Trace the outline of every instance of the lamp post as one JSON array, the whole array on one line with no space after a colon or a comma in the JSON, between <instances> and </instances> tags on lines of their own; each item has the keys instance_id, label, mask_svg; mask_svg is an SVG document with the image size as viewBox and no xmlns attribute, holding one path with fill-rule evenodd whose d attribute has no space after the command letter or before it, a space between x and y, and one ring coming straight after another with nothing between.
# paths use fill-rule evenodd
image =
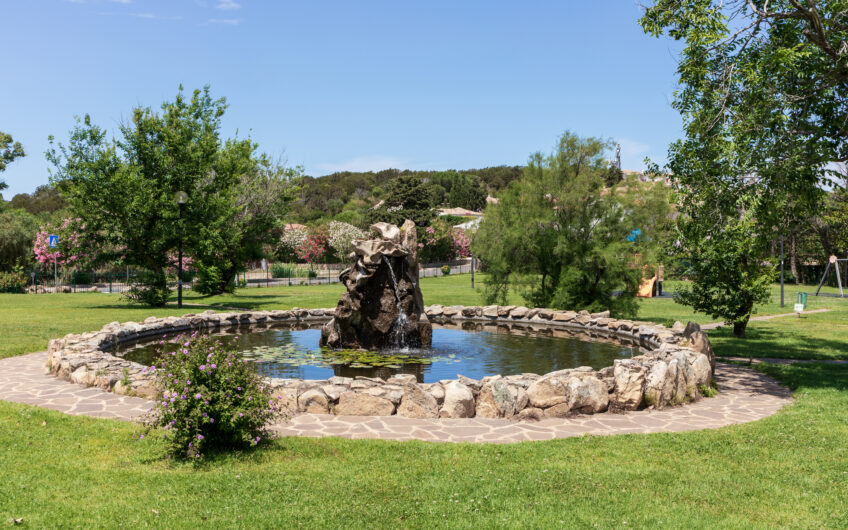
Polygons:
<instances>
[{"instance_id":1,"label":"lamp post","mask_svg":"<svg viewBox=\"0 0 848 530\"><path fill-rule=\"evenodd\" d=\"M182 280L183 258L182 246L183 244L183 228L182 217L184 206L188 200L188 196L186 192L182 191L178 191L174 194L174 198L179 207L179 232L178 255L178 308L182 308Z\"/></svg>"}]
</instances>

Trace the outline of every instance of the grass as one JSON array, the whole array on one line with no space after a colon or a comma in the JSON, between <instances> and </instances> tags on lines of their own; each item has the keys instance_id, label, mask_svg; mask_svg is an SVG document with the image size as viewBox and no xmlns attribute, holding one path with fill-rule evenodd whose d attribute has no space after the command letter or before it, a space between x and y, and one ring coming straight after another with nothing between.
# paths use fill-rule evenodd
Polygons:
<instances>
[{"instance_id":1,"label":"grass","mask_svg":"<svg viewBox=\"0 0 848 530\"><path fill-rule=\"evenodd\" d=\"M774 416L753 423L699 432L576 438L546 442L498 445L283 438L258 451L214 456L199 465L167 460L160 439L132 440L136 427L127 423L70 416L34 407L0 401L0 527L22 517L25 527L109 527L123 525L183 528L206 524L215 527L550 527L848 527L848 445L848 365L796 364L787 366L763 365L757 367L795 389L796 402ZM70 294L66 295L0 295L0 357L44 349L49 338L97 328L109 321L139 320L151 315L181 314L192 309L132 307L111 294ZM810 307L829 307L832 312L750 323L748 340L734 339L726 329L709 332L718 353L728 355L846 358L848 300L810 298ZM189 293L187 302L261 309L333 306L342 290L339 285L240 290L236 294L204 298ZM479 304L479 294L471 288L469 275L422 279L427 303ZM689 310L663 298L642 301L640 320L691 320ZM770 303L760 313L788 312Z\"/></svg>"},{"instance_id":2,"label":"grass","mask_svg":"<svg viewBox=\"0 0 848 530\"><path fill-rule=\"evenodd\" d=\"M291 286L241 289L232 294L205 297L189 291L184 296L185 303L203 305L178 310L174 303L164 308L151 308L129 304L116 294L90 293L27 295L0 294L0 358L46 349L48 340L68 334L94 330L111 321L140 321L149 316L178 315L213 308L236 307L257 310L288 309L294 307L334 307L344 288L338 284L327 285ZM801 319L782 319L764 322L752 322L749 326L749 339L740 343L732 338L728 330L711 331L717 351L723 355L747 355L752 352L755 357L816 358L827 359L848 358L848 349L843 344L848 336L848 299L809 296L808 309L831 308L832 312L805 316ZM469 274L422 278L421 285L427 303L472 305L482 303L480 288L486 275L477 274L475 288L471 287ZM677 320L703 323L713 321L708 315L693 313L690 308L676 304L672 299L642 299L637 319L662 323ZM797 290L815 291L810 286L786 288L787 307L779 308L779 287L773 286L773 303L758 308L758 316L791 312ZM518 295L512 293L509 303L519 305L525 303ZM676 288L674 282L668 282L667 289Z\"/></svg>"},{"instance_id":3,"label":"grass","mask_svg":"<svg viewBox=\"0 0 848 530\"><path fill-rule=\"evenodd\" d=\"M21 517L31 527L111 527L116 525L184 528L204 524L213 527L531 527L685 527L689 528L788 527L844 527L848 521L848 445L848 367L827 365L766 366L765 370L796 389L796 403L773 417L749 424L699 432L576 438L546 442L500 445L283 438L256 452L216 456L199 466L168 461L158 439L132 440L134 426L121 422L74 417L26 406L0 402L0 525Z\"/></svg>"}]
</instances>

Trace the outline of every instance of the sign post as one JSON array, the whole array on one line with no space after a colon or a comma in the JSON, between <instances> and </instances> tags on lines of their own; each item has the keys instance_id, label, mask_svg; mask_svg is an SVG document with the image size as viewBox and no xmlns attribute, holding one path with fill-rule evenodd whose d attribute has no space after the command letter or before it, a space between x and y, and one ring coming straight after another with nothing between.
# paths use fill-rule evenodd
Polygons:
<instances>
[{"instance_id":1,"label":"sign post","mask_svg":"<svg viewBox=\"0 0 848 530\"><path fill-rule=\"evenodd\" d=\"M58 286L57 263L57 251L54 251L54 293L58 293ZM59 239L58 235L49 235L48 242L48 246L53 249L57 248Z\"/></svg>"}]
</instances>

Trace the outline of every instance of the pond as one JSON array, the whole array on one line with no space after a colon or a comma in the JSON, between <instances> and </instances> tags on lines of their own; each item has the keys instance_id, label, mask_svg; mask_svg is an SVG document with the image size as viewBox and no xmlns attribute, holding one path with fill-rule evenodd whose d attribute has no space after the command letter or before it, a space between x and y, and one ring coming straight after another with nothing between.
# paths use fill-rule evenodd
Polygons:
<instances>
[{"instance_id":1,"label":"pond","mask_svg":"<svg viewBox=\"0 0 848 530\"><path fill-rule=\"evenodd\" d=\"M414 374L419 382L430 383L445 379L456 379L458 374L474 379L496 374L507 375L526 373L543 374L562 369L588 366L597 369L612 365L614 360L638 355L638 348L595 339L562 331L516 329L505 326L445 326L434 324L432 346L426 349L409 349L374 352L351 350L331 350L319 347L320 327L305 327L233 328L218 335L232 337L233 346L243 357L255 360L258 371L264 375L277 378L325 379L334 376L354 377L359 376L387 378L399 373ZM124 344L115 354L146 365L152 364L158 352L176 351L175 343Z\"/></svg>"}]
</instances>

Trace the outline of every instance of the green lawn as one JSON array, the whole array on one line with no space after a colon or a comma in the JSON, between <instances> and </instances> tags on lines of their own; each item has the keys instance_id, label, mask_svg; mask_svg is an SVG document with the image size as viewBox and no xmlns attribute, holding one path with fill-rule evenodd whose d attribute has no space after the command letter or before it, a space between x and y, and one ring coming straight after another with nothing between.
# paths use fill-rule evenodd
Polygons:
<instances>
[{"instance_id":1,"label":"green lawn","mask_svg":"<svg viewBox=\"0 0 848 530\"><path fill-rule=\"evenodd\" d=\"M592 527L848 527L848 366L809 364L759 367L796 389L796 402L773 417L745 425L691 433L578 438L547 442L497 445L284 438L254 452L217 456L200 465L176 463L165 458L163 445L157 439L132 440L136 427L122 422L75 417L33 407L0 402L0 525L21 518L30 527L108 527L117 526L194 527L205 523L214 527ZM113 294L72 294L64 295L0 295L0 357L44 349L49 338L97 328L109 321L141 320L147 316L185 313L173 307L155 310L128 305ZM719 354L801 357L848 358L844 346L848 337L848 300L810 299L810 307L831 307L829 313L751 323L747 340L734 339L725 329L709 333ZM336 285L242 290L232 295L203 298L188 294L188 302L266 309L333 306L341 289ZM426 303L479 304L479 294L471 289L469 275L422 279ZM668 300L644 300L638 318L660 321L691 318L688 310ZM787 312L771 303L760 314Z\"/></svg>"},{"instance_id":2,"label":"green lawn","mask_svg":"<svg viewBox=\"0 0 848 530\"><path fill-rule=\"evenodd\" d=\"M122 422L74 417L31 407L0 402L0 525L21 517L29 527L110 527L117 526L274 528L473 527L477 528L646 527L692 528L843 527L848 523L848 368L840 366L796 365L766 369L796 389L797 402L777 415L754 423L701 432L601 437L588 436L557 441L498 445L285 438L255 452L216 457L198 466L167 461L159 439L132 440L133 426Z\"/></svg>"}]
</instances>

